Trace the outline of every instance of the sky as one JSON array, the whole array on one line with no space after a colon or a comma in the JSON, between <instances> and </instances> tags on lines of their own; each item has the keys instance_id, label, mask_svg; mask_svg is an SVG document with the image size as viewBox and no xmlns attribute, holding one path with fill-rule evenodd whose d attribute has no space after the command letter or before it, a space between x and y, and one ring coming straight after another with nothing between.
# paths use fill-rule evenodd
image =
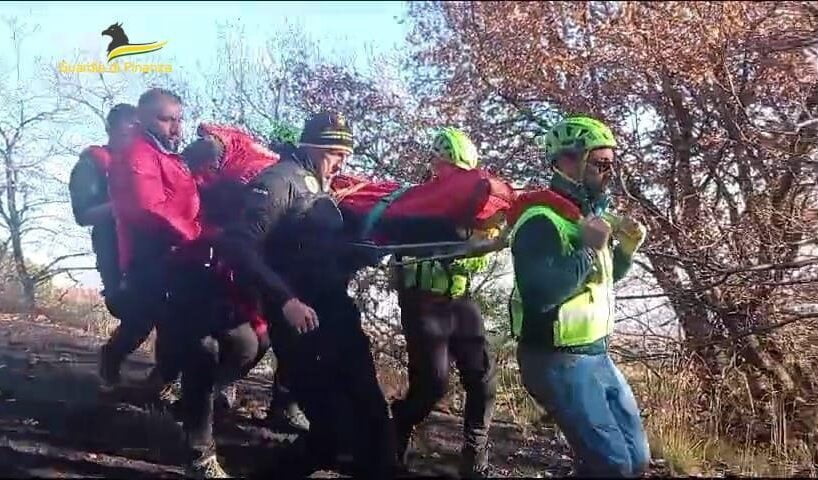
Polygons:
<instances>
[{"instance_id":1,"label":"sky","mask_svg":"<svg viewBox=\"0 0 818 480\"><path fill-rule=\"evenodd\" d=\"M121 23L131 43L167 42L163 49L154 53L132 57L135 62L171 63L175 73L195 78L200 69L206 69L216 58L214 53L219 45L219 23L229 22L243 27L249 47L261 47L272 32L284 31L290 26L301 27L310 38L317 42L322 54L356 58L356 67L366 69L364 52L384 52L398 47L406 36L406 26L399 21L406 9L405 2L338 2L26 2L7 2L0 9L0 20L15 18L29 28L36 27L36 31L25 40L23 58L27 58L22 68L34 72L36 56L55 64L60 61L104 62L105 54L110 38L101 36L101 32L113 23ZM47 261L49 257L82 249L90 250L90 237L87 231L76 240L67 240L47 248L30 249L29 255L36 262ZM75 275L86 287L100 287L97 272L90 271ZM9 39L6 28L0 28L4 36L0 50L0 65L7 61ZM104 131L97 136L87 138L87 145L104 141ZM87 266L94 265L92 256L71 263ZM71 165L70 161L59 167L65 170L60 176L66 178ZM87 136L85 129L74 133Z\"/></svg>"},{"instance_id":2,"label":"sky","mask_svg":"<svg viewBox=\"0 0 818 480\"><path fill-rule=\"evenodd\" d=\"M262 44L267 34L293 24L302 26L308 34L319 41L325 52L341 51L350 52L361 51L365 48L386 49L398 45L405 37L405 28L396 19L405 12L404 2L367 2L122 2L5 2L0 12L1 17L16 17L30 24L37 24L41 27L38 37L28 49L42 55L61 54L68 56L76 49L87 49L92 53L103 54L110 38L101 36L102 30L114 23L121 23L132 44L158 41L169 41L161 55L152 58L173 56L181 68L193 66L198 61L206 62L214 57L212 53L217 46L217 22L237 22L245 28L250 41Z\"/></svg>"}]
</instances>

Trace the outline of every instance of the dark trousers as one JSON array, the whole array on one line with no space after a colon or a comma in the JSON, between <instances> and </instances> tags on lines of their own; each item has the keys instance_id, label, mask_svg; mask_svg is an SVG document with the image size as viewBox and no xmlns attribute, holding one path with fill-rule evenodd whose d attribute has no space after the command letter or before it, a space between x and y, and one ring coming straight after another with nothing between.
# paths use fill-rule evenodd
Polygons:
<instances>
[{"instance_id":1,"label":"dark trousers","mask_svg":"<svg viewBox=\"0 0 818 480\"><path fill-rule=\"evenodd\" d=\"M247 322L238 326L217 331L209 335L191 340L186 346L187 353L182 364L182 403L184 411L183 424L190 455L194 458L215 454L215 442L213 436L214 404L215 387L217 383L224 384L232 383L245 375L258 362L259 338Z\"/></svg>"},{"instance_id":2,"label":"dark trousers","mask_svg":"<svg viewBox=\"0 0 818 480\"><path fill-rule=\"evenodd\" d=\"M286 383L286 369L281 368L282 360L278 354L276 354L276 368L274 372L271 388L271 401L269 406L270 412L274 409L285 409L294 403L297 403L295 397L290 388Z\"/></svg>"},{"instance_id":3,"label":"dark trousers","mask_svg":"<svg viewBox=\"0 0 818 480\"><path fill-rule=\"evenodd\" d=\"M125 285L110 285L110 279L105 285L105 300L108 311L121 321L102 349L103 361L110 365L121 365L125 358L141 346L156 326L157 336L155 347L155 356L158 370L162 378L168 383L178 377L180 370L178 359L174 358L173 352L161 333L163 327L160 319L168 314L164 293L157 287L162 281L157 270L137 269L128 275L128 280Z\"/></svg>"},{"instance_id":4,"label":"dark trousers","mask_svg":"<svg viewBox=\"0 0 818 480\"><path fill-rule=\"evenodd\" d=\"M159 363L164 378L173 380L181 370L182 386L183 428L186 435L189 457L193 459L215 453L215 443L213 437L213 411L214 391L217 383L230 383L248 372L259 358L259 338L250 325L235 315L222 279L209 269L191 262L168 265L161 262L156 262L129 273L129 280L135 285L141 301L146 305L155 306L157 335Z\"/></svg>"},{"instance_id":5,"label":"dark trousers","mask_svg":"<svg viewBox=\"0 0 818 480\"><path fill-rule=\"evenodd\" d=\"M479 307L469 299L452 299L414 290L407 290L400 293L401 320L407 343L408 359L409 387L406 397L393 403L392 412L398 434L408 436L416 425L422 422L447 392L451 360L455 361L466 395L464 418L464 442L466 447L480 449L486 446L489 426L493 415L496 392L496 375L494 361L490 354L482 318Z\"/></svg>"},{"instance_id":6,"label":"dark trousers","mask_svg":"<svg viewBox=\"0 0 818 480\"><path fill-rule=\"evenodd\" d=\"M294 397L289 388L282 382L279 366L281 361L277 358L276 368L273 375L271 390L271 399L270 408L279 408L283 409L288 407L295 402ZM258 345L256 358L249 364L246 365L238 378L244 378L262 359L271 346L269 335L265 333L258 341ZM228 382L223 381L219 383L224 384Z\"/></svg>"},{"instance_id":7,"label":"dark trousers","mask_svg":"<svg viewBox=\"0 0 818 480\"><path fill-rule=\"evenodd\" d=\"M269 336L266 332L260 338L257 333L255 350L257 355L248 363L243 365L237 375L232 375L229 370L223 372L224 378L219 380L221 384L226 384L239 379L246 377L253 368L255 368L262 359L271 346ZM252 342L248 341L243 344L245 348L253 349ZM237 377L231 380L230 377ZM242 355L247 355L250 353L245 353Z\"/></svg>"},{"instance_id":8,"label":"dark trousers","mask_svg":"<svg viewBox=\"0 0 818 480\"><path fill-rule=\"evenodd\" d=\"M324 289L322 293L302 300L316 310L320 324L318 330L302 335L279 325L271 335L274 350L279 359L280 382L288 387L310 423L310 430L306 437L306 456L290 458L286 465L279 466L278 472L300 476L307 475L320 468L332 465L339 450L340 429L344 428L343 419L350 420L356 429L353 435L345 435L352 439L353 473L356 477L377 478L390 478L394 473L395 448L394 434L388 412L388 406L379 385L368 338L361 328L360 312L344 290L330 291Z\"/></svg>"}]
</instances>

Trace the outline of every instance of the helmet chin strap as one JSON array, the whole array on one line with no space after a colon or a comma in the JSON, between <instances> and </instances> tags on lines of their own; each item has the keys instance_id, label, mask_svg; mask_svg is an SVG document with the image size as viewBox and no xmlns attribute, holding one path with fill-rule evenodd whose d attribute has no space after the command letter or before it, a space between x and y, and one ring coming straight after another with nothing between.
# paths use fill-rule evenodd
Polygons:
<instances>
[{"instance_id":1,"label":"helmet chin strap","mask_svg":"<svg viewBox=\"0 0 818 480\"><path fill-rule=\"evenodd\" d=\"M579 166L577 175L577 179L572 178L564 172L562 171L554 163L554 170L566 179L573 183L577 186L583 188L587 188L584 181L585 177L585 173L587 165L587 160L589 155L589 151L583 151L579 156L578 162Z\"/></svg>"},{"instance_id":2,"label":"helmet chin strap","mask_svg":"<svg viewBox=\"0 0 818 480\"><path fill-rule=\"evenodd\" d=\"M554 171L566 180L575 185L581 194L585 196L585 200L592 204L604 194L604 189L591 188L585 181L585 174L587 166L587 162L590 152L586 151L581 154L579 161L578 179L571 178L571 177L554 165Z\"/></svg>"},{"instance_id":3,"label":"helmet chin strap","mask_svg":"<svg viewBox=\"0 0 818 480\"><path fill-rule=\"evenodd\" d=\"M564 178L564 179L577 186L578 187L582 187L582 185L581 181L578 181L572 178L560 169L555 165L554 168L555 173L559 175Z\"/></svg>"}]
</instances>

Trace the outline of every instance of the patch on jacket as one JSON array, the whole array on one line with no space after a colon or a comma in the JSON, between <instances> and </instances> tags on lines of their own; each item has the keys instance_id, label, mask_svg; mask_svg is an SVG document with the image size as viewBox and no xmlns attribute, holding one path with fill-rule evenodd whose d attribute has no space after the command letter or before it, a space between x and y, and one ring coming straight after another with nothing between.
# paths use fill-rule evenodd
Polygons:
<instances>
[{"instance_id":1,"label":"patch on jacket","mask_svg":"<svg viewBox=\"0 0 818 480\"><path fill-rule=\"evenodd\" d=\"M304 181L307 188L311 193L315 194L319 192L320 188L319 184L317 180L314 176L310 175L304 175Z\"/></svg>"}]
</instances>

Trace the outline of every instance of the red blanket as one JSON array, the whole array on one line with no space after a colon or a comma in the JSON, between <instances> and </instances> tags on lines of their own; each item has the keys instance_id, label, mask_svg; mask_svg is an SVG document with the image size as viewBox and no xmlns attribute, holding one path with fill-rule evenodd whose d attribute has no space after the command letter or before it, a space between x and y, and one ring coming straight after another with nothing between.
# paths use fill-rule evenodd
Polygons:
<instances>
[{"instance_id":1,"label":"red blanket","mask_svg":"<svg viewBox=\"0 0 818 480\"><path fill-rule=\"evenodd\" d=\"M386 218L405 217L417 217L445 219L465 228L480 228L506 211L512 206L515 196L513 189L505 182L481 170L456 170L444 176L436 178L422 184L410 186L389 204L383 214ZM373 182L363 179L344 175L334 178L332 189L342 208L362 216L368 215L380 201L399 189L401 185L395 182Z\"/></svg>"}]
</instances>

